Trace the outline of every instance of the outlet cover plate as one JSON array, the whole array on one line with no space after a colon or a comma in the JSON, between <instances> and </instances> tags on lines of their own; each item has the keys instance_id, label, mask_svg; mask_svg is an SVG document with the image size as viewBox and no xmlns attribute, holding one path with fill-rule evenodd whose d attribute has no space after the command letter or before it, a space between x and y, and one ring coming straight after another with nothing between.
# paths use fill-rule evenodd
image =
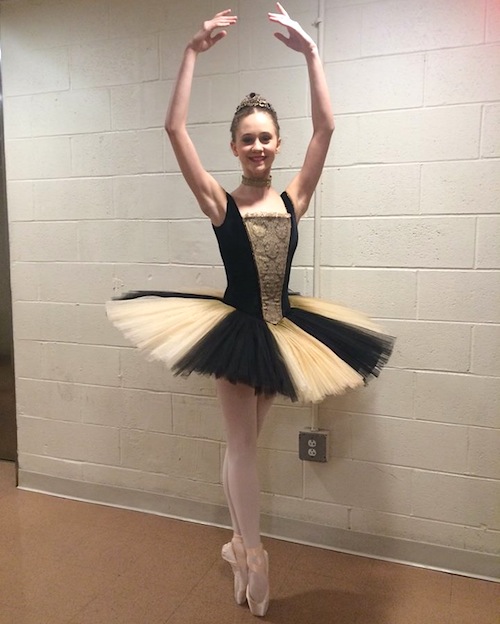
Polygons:
<instances>
[{"instance_id":1,"label":"outlet cover plate","mask_svg":"<svg viewBox=\"0 0 500 624\"><path fill-rule=\"evenodd\" d=\"M329 430L312 430L309 428L299 432L299 458L304 461L324 462L328 462Z\"/></svg>"}]
</instances>

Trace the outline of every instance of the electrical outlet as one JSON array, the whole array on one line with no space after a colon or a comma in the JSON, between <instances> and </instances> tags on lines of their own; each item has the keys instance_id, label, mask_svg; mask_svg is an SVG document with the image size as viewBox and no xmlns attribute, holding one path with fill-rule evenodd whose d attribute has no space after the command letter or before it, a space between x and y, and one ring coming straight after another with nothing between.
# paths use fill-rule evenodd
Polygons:
<instances>
[{"instance_id":1,"label":"electrical outlet","mask_svg":"<svg viewBox=\"0 0 500 624\"><path fill-rule=\"evenodd\" d=\"M328 460L328 444L329 432L326 430L312 430L308 428L299 432L299 458L304 461L327 462Z\"/></svg>"}]
</instances>

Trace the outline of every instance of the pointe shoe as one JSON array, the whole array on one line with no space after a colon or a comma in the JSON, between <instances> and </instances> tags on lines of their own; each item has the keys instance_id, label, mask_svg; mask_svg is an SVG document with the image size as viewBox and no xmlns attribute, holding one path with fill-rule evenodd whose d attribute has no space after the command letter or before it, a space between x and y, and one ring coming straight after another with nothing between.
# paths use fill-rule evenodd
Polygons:
<instances>
[{"instance_id":1,"label":"pointe shoe","mask_svg":"<svg viewBox=\"0 0 500 624\"><path fill-rule=\"evenodd\" d=\"M246 591L246 598L252 615L263 617L267 613L270 595L269 588L268 572L269 568L268 553L264 550L261 544L259 548L247 549L248 583ZM263 599L258 601L251 597L251 590L252 580L257 581L261 586L266 584L266 591Z\"/></svg>"},{"instance_id":2,"label":"pointe shoe","mask_svg":"<svg viewBox=\"0 0 500 624\"><path fill-rule=\"evenodd\" d=\"M230 564L234 575L234 597L237 604L241 605L245 603L246 599L246 593L248 581L248 573L245 548L241 536L234 536L232 540L222 546L221 554L222 558Z\"/></svg>"}]
</instances>

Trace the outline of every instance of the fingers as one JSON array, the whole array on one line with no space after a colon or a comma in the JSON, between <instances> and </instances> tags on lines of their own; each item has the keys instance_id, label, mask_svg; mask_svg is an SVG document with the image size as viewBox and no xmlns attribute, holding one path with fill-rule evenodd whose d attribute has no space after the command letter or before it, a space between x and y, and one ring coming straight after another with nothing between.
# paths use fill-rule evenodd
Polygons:
<instances>
[{"instance_id":1,"label":"fingers","mask_svg":"<svg viewBox=\"0 0 500 624\"><path fill-rule=\"evenodd\" d=\"M288 17L288 14L281 4L278 1L276 4L278 9L281 13L282 14Z\"/></svg>"},{"instance_id":2,"label":"fingers","mask_svg":"<svg viewBox=\"0 0 500 624\"><path fill-rule=\"evenodd\" d=\"M274 22L288 28L292 22L291 22L290 18L279 14L269 14L268 17L271 22Z\"/></svg>"},{"instance_id":3,"label":"fingers","mask_svg":"<svg viewBox=\"0 0 500 624\"><path fill-rule=\"evenodd\" d=\"M230 15L232 9L227 9L218 13L210 20L205 21L203 25L203 29L207 32L211 32L218 28L225 28L230 26L236 23L237 19L237 15Z\"/></svg>"},{"instance_id":4,"label":"fingers","mask_svg":"<svg viewBox=\"0 0 500 624\"><path fill-rule=\"evenodd\" d=\"M270 21L282 24L283 26L287 26L290 24L295 23L291 19L289 15L285 13L284 14L280 13L268 13L268 17Z\"/></svg>"},{"instance_id":5,"label":"fingers","mask_svg":"<svg viewBox=\"0 0 500 624\"><path fill-rule=\"evenodd\" d=\"M210 26L210 29L225 27L231 26L232 25L236 23L236 19L222 18L217 18L219 19L214 18L214 19L206 23Z\"/></svg>"},{"instance_id":6,"label":"fingers","mask_svg":"<svg viewBox=\"0 0 500 624\"><path fill-rule=\"evenodd\" d=\"M268 13L269 18L273 21L280 21L279 17L280 18L288 18L289 20L289 15L287 12L279 2L277 2L276 5L279 12L280 13Z\"/></svg>"},{"instance_id":7,"label":"fingers","mask_svg":"<svg viewBox=\"0 0 500 624\"><path fill-rule=\"evenodd\" d=\"M223 30L212 36L211 39L212 44L214 44L227 35L227 31Z\"/></svg>"},{"instance_id":8,"label":"fingers","mask_svg":"<svg viewBox=\"0 0 500 624\"><path fill-rule=\"evenodd\" d=\"M218 13L217 13L211 21L216 22L222 25L231 25L237 21L237 15L230 15L232 9L227 9Z\"/></svg>"},{"instance_id":9,"label":"fingers","mask_svg":"<svg viewBox=\"0 0 500 624\"><path fill-rule=\"evenodd\" d=\"M223 16L227 16L236 18L238 16L229 16L230 12L231 14L232 9L227 9L217 13L215 16L215 18L221 17Z\"/></svg>"}]
</instances>

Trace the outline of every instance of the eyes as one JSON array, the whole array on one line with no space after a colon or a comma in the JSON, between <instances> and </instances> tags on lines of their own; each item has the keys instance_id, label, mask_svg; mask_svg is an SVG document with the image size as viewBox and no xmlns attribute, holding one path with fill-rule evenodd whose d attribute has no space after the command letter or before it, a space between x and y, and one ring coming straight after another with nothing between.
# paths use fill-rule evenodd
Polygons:
<instances>
[{"instance_id":1,"label":"eyes","mask_svg":"<svg viewBox=\"0 0 500 624\"><path fill-rule=\"evenodd\" d=\"M263 132L258 135L252 134L245 134L240 138L241 142L245 145L252 145L257 139L263 144L267 144L271 142L273 138L272 134L267 132Z\"/></svg>"}]
</instances>

